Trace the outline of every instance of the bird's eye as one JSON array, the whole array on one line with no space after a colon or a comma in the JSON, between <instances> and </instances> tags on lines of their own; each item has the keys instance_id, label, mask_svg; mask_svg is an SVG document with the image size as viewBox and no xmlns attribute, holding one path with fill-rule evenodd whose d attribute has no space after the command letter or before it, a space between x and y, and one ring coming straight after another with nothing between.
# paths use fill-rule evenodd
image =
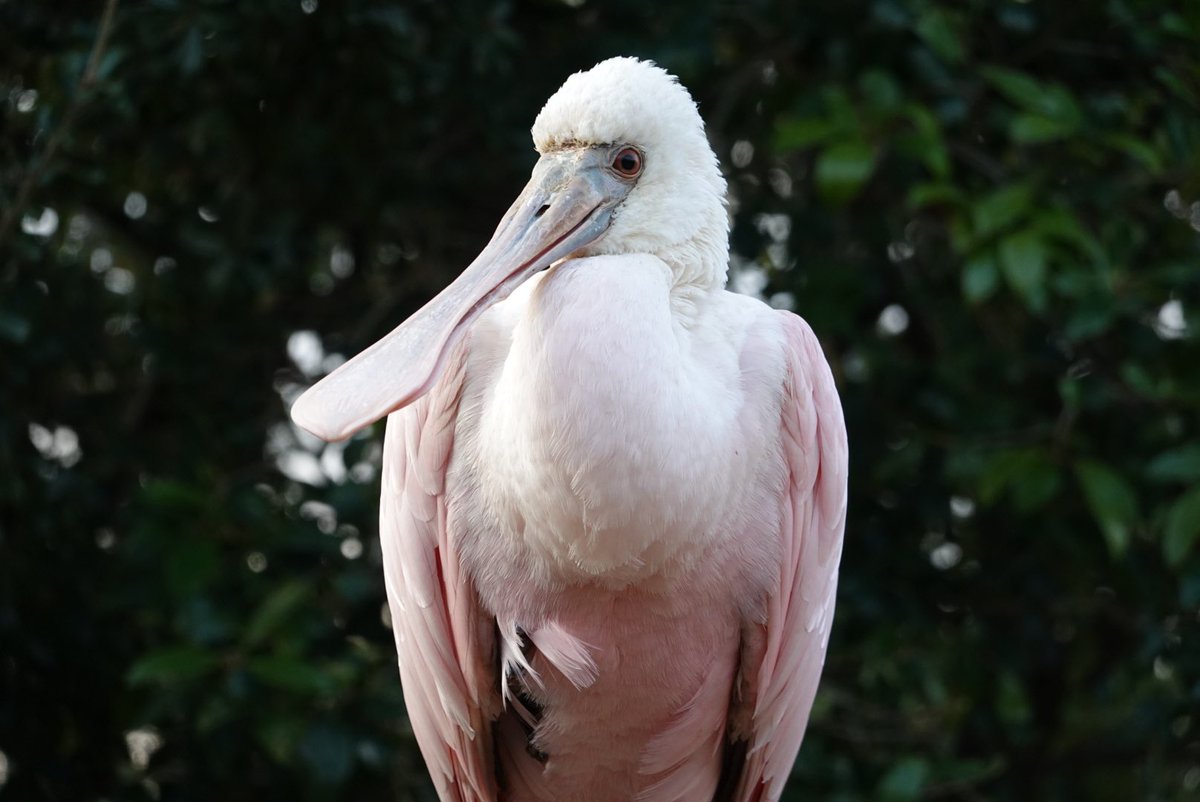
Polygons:
<instances>
[{"instance_id":1,"label":"bird's eye","mask_svg":"<svg viewBox=\"0 0 1200 802\"><path fill-rule=\"evenodd\" d=\"M621 176L627 178L635 178L640 174L643 168L643 156L635 147L624 147L615 154L612 163L613 170Z\"/></svg>"}]
</instances>

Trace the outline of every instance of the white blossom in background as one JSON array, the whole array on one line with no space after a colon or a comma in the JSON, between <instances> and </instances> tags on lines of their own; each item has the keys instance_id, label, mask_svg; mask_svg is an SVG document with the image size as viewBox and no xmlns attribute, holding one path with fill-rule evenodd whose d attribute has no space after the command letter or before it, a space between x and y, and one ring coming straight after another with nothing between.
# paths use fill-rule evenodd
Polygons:
<instances>
[{"instance_id":1,"label":"white blossom in background","mask_svg":"<svg viewBox=\"0 0 1200 802\"><path fill-rule=\"evenodd\" d=\"M1181 301L1173 299L1166 302L1158 311L1153 325L1157 335L1162 339L1167 340L1181 339L1187 336L1188 330Z\"/></svg>"},{"instance_id":2,"label":"white blossom in background","mask_svg":"<svg viewBox=\"0 0 1200 802\"><path fill-rule=\"evenodd\" d=\"M790 198L793 193L793 180L790 174L780 168L772 168L768 171L767 178L768 183L774 192L780 197L784 199Z\"/></svg>"},{"instance_id":3,"label":"white blossom in background","mask_svg":"<svg viewBox=\"0 0 1200 802\"><path fill-rule=\"evenodd\" d=\"M136 277L132 272L126 269L118 267L111 267L104 275L104 282L106 289L115 294L126 295L132 293L136 286Z\"/></svg>"},{"instance_id":4,"label":"white blossom in background","mask_svg":"<svg viewBox=\"0 0 1200 802\"><path fill-rule=\"evenodd\" d=\"M316 500L307 500L301 504L299 511L301 517L315 522L319 530L324 534L333 534L337 527L337 518L335 509L329 504Z\"/></svg>"},{"instance_id":5,"label":"white blossom in background","mask_svg":"<svg viewBox=\"0 0 1200 802\"><path fill-rule=\"evenodd\" d=\"M49 237L57 231L59 223L59 216L56 210L46 207L37 218L27 214L22 217L21 228L24 233L41 237Z\"/></svg>"},{"instance_id":6,"label":"white blossom in background","mask_svg":"<svg viewBox=\"0 0 1200 802\"><path fill-rule=\"evenodd\" d=\"M131 219L140 219L146 214L148 207L148 203L145 195L140 192L134 191L127 195L123 205L123 212Z\"/></svg>"},{"instance_id":7,"label":"white blossom in background","mask_svg":"<svg viewBox=\"0 0 1200 802\"><path fill-rule=\"evenodd\" d=\"M943 542L930 551L929 558L932 565L939 570L947 570L954 567L961 561L962 555L962 548L957 544L950 542Z\"/></svg>"},{"instance_id":8,"label":"white blossom in background","mask_svg":"<svg viewBox=\"0 0 1200 802\"><path fill-rule=\"evenodd\" d=\"M311 378L317 375L325 355L324 350L320 337L314 330L300 330L294 332L289 336L287 344L287 352L289 357L305 376Z\"/></svg>"},{"instance_id":9,"label":"white blossom in background","mask_svg":"<svg viewBox=\"0 0 1200 802\"><path fill-rule=\"evenodd\" d=\"M1154 677L1160 681L1165 682L1171 681L1174 677L1174 667L1160 655L1155 658L1153 663L1152 670Z\"/></svg>"},{"instance_id":10,"label":"white blossom in background","mask_svg":"<svg viewBox=\"0 0 1200 802\"><path fill-rule=\"evenodd\" d=\"M331 250L330 259L330 271L335 278L343 279L348 277L353 274L355 267L355 260L351 250L343 245L337 245Z\"/></svg>"},{"instance_id":11,"label":"white blossom in background","mask_svg":"<svg viewBox=\"0 0 1200 802\"><path fill-rule=\"evenodd\" d=\"M768 273L761 267L751 262L740 267L732 267L729 282L729 288L736 293L762 298L762 294L768 283Z\"/></svg>"},{"instance_id":12,"label":"white blossom in background","mask_svg":"<svg viewBox=\"0 0 1200 802\"><path fill-rule=\"evenodd\" d=\"M738 140L733 146L731 150L731 160L734 166L740 168L744 168L748 166L753 159L755 150L753 144L746 140Z\"/></svg>"},{"instance_id":13,"label":"white blossom in background","mask_svg":"<svg viewBox=\"0 0 1200 802\"><path fill-rule=\"evenodd\" d=\"M284 475L291 480L312 486L322 486L326 484L326 476L322 470L318 458L312 454L298 449L293 449L279 455L275 461L277 469Z\"/></svg>"},{"instance_id":14,"label":"white blossom in background","mask_svg":"<svg viewBox=\"0 0 1200 802\"><path fill-rule=\"evenodd\" d=\"M140 770L145 770L148 766L153 754L163 746L163 740L156 730L150 727L143 727L125 733L125 739L131 762L134 767Z\"/></svg>"},{"instance_id":15,"label":"white blossom in background","mask_svg":"<svg viewBox=\"0 0 1200 802\"><path fill-rule=\"evenodd\" d=\"M310 486L323 486L329 483L340 484L348 480L358 483L370 482L377 474L380 457L378 448L364 450L366 457L348 468L345 459L345 451L350 441L328 444L289 421L282 421L268 428L264 449L282 474L293 481ZM286 353L295 366L309 379L329 373L346 361L341 353L325 353L319 334L310 330L298 330L289 335ZM307 385L284 379L277 379L274 387L288 410L306 389Z\"/></svg>"},{"instance_id":16,"label":"white blossom in background","mask_svg":"<svg viewBox=\"0 0 1200 802\"><path fill-rule=\"evenodd\" d=\"M758 215L755 219L755 224L758 230L776 242L783 242L787 240L790 234L791 224L791 218L785 214L764 214Z\"/></svg>"},{"instance_id":17,"label":"white blossom in background","mask_svg":"<svg viewBox=\"0 0 1200 802\"><path fill-rule=\"evenodd\" d=\"M1186 212L1186 208L1181 195L1177 189L1171 189L1166 193L1163 203L1166 210L1176 217L1181 218L1185 216Z\"/></svg>"},{"instance_id":18,"label":"white blossom in background","mask_svg":"<svg viewBox=\"0 0 1200 802\"><path fill-rule=\"evenodd\" d=\"M914 247L906 241L901 240L891 242L887 247L887 256L890 262L895 263L899 263L911 259L915 253Z\"/></svg>"},{"instance_id":19,"label":"white blossom in background","mask_svg":"<svg viewBox=\"0 0 1200 802\"><path fill-rule=\"evenodd\" d=\"M116 546L116 533L110 528L105 527L97 530L95 534L95 542L98 548L104 551L110 551Z\"/></svg>"},{"instance_id":20,"label":"white blossom in background","mask_svg":"<svg viewBox=\"0 0 1200 802\"><path fill-rule=\"evenodd\" d=\"M344 558L348 560L354 560L359 558L363 552L363 545L361 540L356 537L349 537L342 540L340 547L340 551Z\"/></svg>"},{"instance_id":21,"label":"white blossom in background","mask_svg":"<svg viewBox=\"0 0 1200 802\"><path fill-rule=\"evenodd\" d=\"M784 291L772 294L767 300L769 305L773 308L790 311L794 311L796 300L794 294L790 292Z\"/></svg>"},{"instance_id":22,"label":"white blossom in background","mask_svg":"<svg viewBox=\"0 0 1200 802\"><path fill-rule=\"evenodd\" d=\"M909 325L909 316L906 310L898 304L891 304L884 308L880 314L876 326L877 332L883 336L896 336L906 331Z\"/></svg>"},{"instance_id":23,"label":"white blossom in background","mask_svg":"<svg viewBox=\"0 0 1200 802\"><path fill-rule=\"evenodd\" d=\"M344 451L348 444L346 440L340 442L326 444L321 453L319 463L323 473L333 484L341 484L346 480L348 473L344 459Z\"/></svg>"},{"instance_id":24,"label":"white blossom in background","mask_svg":"<svg viewBox=\"0 0 1200 802\"><path fill-rule=\"evenodd\" d=\"M82 456L82 451L77 433L69 427L63 426L57 426L52 430L35 422L29 424L28 431L29 437L32 444L42 457L55 461L64 467L69 468L78 463Z\"/></svg>"},{"instance_id":25,"label":"white blossom in background","mask_svg":"<svg viewBox=\"0 0 1200 802\"><path fill-rule=\"evenodd\" d=\"M336 352L332 352L325 356L321 363L321 370L324 374L328 374L346 362L346 358L343 354Z\"/></svg>"},{"instance_id":26,"label":"white blossom in background","mask_svg":"<svg viewBox=\"0 0 1200 802\"><path fill-rule=\"evenodd\" d=\"M101 247L94 250L91 254L89 260L89 265L92 272L96 274L101 274L111 269L114 263L112 253L106 248Z\"/></svg>"},{"instance_id":27,"label":"white blossom in background","mask_svg":"<svg viewBox=\"0 0 1200 802\"><path fill-rule=\"evenodd\" d=\"M17 97L16 105L17 111L24 114L32 112L36 106L39 95L38 91L34 89L28 89L20 92Z\"/></svg>"},{"instance_id":28,"label":"white blossom in background","mask_svg":"<svg viewBox=\"0 0 1200 802\"><path fill-rule=\"evenodd\" d=\"M955 518L962 520L966 520L973 516L975 509L975 504L973 500L967 497L959 496L952 496L949 502L950 511Z\"/></svg>"}]
</instances>

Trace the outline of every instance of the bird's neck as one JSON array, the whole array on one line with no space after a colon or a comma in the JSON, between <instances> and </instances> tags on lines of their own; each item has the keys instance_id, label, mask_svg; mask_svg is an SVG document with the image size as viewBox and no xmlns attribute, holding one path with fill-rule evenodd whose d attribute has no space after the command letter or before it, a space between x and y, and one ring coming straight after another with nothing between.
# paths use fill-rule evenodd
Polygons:
<instances>
[{"instance_id":1,"label":"bird's neck","mask_svg":"<svg viewBox=\"0 0 1200 802\"><path fill-rule=\"evenodd\" d=\"M703 311L726 285L729 259L728 220L723 202L707 205L673 237L664 240L662 231L648 237L645 232L635 233L626 232L623 237L604 238L582 251L586 256L607 255L632 256L650 254L667 267L670 312L674 323L690 331L704 316Z\"/></svg>"}]
</instances>

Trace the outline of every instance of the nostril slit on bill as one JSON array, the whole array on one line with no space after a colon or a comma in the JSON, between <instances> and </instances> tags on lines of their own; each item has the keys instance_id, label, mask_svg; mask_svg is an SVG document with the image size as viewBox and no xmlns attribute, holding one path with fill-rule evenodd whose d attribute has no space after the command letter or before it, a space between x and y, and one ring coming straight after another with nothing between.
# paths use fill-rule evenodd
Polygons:
<instances>
[{"instance_id":1,"label":"nostril slit on bill","mask_svg":"<svg viewBox=\"0 0 1200 802\"><path fill-rule=\"evenodd\" d=\"M543 204L538 210L535 214L535 218L541 217L551 206L548 204Z\"/></svg>"}]
</instances>

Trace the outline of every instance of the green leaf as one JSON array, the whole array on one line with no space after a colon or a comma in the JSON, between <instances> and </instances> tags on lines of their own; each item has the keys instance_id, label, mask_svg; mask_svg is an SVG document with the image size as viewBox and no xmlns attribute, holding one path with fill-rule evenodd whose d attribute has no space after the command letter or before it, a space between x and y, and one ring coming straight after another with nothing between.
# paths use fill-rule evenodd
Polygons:
<instances>
[{"instance_id":1,"label":"green leaf","mask_svg":"<svg viewBox=\"0 0 1200 802\"><path fill-rule=\"evenodd\" d=\"M994 503L1006 490L1010 493L1017 507L1026 512L1042 504L1057 492L1058 484L1054 466L1043 449L1035 448L1012 448L998 451L991 455L979 477L978 492L980 500L986 504Z\"/></svg>"},{"instance_id":2,"label":"green leaf","mask_svg":"<svg viewBox=\"0 0 1200 802\"><path fill-rule=\"evenodd\" d=\"M1176 567L1182 564L1200 535L1200 487L1196 487L1186 493L1172 504L1167 514L1163 544L1164 556L1169 565Z\"/></svg>"},{"instance_id":3,"label":"green leaf","mask_svg":"<svg viewBox=\"0 0 1200 802\"><path fill-rule=\"evenodd\" d=\"M990 251L980 251L964 265L962 277L962 289L964 297L971 303L979 303L990 297L994 292L998 284L999 272L997 268L994 254Z\"/></svg>"},{"instance_id":4,"label":"green leaf","mask_svg":"<svg viewBox=\"0 0 1200 802\"><path fill-rule=\"evenodd\" d=\"M1169 33L1179 36L1191 36L1197 34L1195 28L1188 22L1187 18L1180 14L1175 12L1168 12L1163 14L1160 20L1160 24L1163 30Z\"/></svg>"},{"instance_id":5,"label":"green leaf","mask_svg":"<svg viewBox=\"0 0 1200 802\"><path fill-rule=\"evenodd\" d=\"M816 184L823 197L834 204L843 204L852 199L869 179L874 169L874 153L871 147L862 142L848 142L827 148L821 153L816 162L815 175Z\"/></svg>"},{"instance_id":6,"label":"green leaf","mask_svg":"<svg viewBox=\"0 0 1200 802\"><path fill-rule=\"evenodd\" d=\"M859 80L859 87L866 102L874 109L884 111L894 109L901 101L902 93L896 80L888 73L879 69L871 69L864 73Z\"/></svg>"},{"instance_id":7,"label":"green leaf","mask_svg":"<svg viewBox=\"0 0 1200 802\"><path fill-rule=\"evenodd\" d=\"M774 139L776 149L782 152L801 150L825 142L842 134L844 130L842 126L826 118L806 118L781 122L777 127Z\"/></svg>"},{"instance_id":8,"label":"green leaf","mask_svg":"<svg viewBox=\"0 0 1200 802\"><path fill-rule=\"evenodd\" d=\"M1061 207L1040 210L1029 227L1047 238L1051 238L1068 245L1077 252L1086 256L1093 266L1106 271L1110 264L1108 256L1099 240L1081 224L1073 210Z\"/></svg>"},{"instance_id":9,"label":"green leaf","mask_svg":"<svg viewBox=\"0 0 1200 802\"><path fill-rule=\"evenodd\" d=\"M1139 138L1130 134L1118 133L1111 133L1102 138L1105 144L1123 153L1136 161L1140 162L1152 175L1157 176L1163 170L1163 163L1161 155L1151 142Z\"/></svg>"},{"instance_id":10,"label":"green leaf","mask_svg":"<svg viewBox=\"0 0 1200 802\"><path fill-rule=\"evenodd\" d=\"M179 646L153 652L136 661L130 668L126 675L127 682L132 685L142 685L152 683L179 683L194 679L204 675L217 665L219 657L214 653L198 647L190 646Z\"/></svg>"},{"instance_id":11,"label":"green leaf","mask_svg":"<svg viewBox=\"0 0 1200 802\"><path fill-rule=\"evenodd\" d=\"M1032 718L1032 711L1030 701L1023 685L1018 677L1010 672L1003 672L999 678L996 702L996 711L1000 719L1013 726L1021 726L1029 723Z\"/></svg>"},{"instance_id":12,"label":"green leaf","mask_svg":"<svg viewBox=\"0 0 1200 802\"><path fill-rule=\"evenodd\" d=\"M1110 467L1095 461L1082 461L1076 465L1075 470L1091 512L1100 527L1112 556L1119 557L1126 551L1130 538L1130 531L1138 516L1136 495L1127 482Z\"/></svg>"},{"instance_id":13,"label":"green leaf","mask_svg":"<svg viewBox=\"0 0 1200 802\"><path fill-rule=\"evenodd\" d=\"M211 500L211 495L197 486L184 482L167 479L155 479L148 482L141 492L143 499L148 506L170 512L174 514L192 516L206 509Z\"/></svg>"},{"instance_id":14,"label":"green leaf","mask_svg":"<svg viewBox=\"0 0 1200 802\"><path fill-rule=\"evenodd\" d=\"M1066 138L1072 136L1078 128L1072 123L1035 114L1019 114L1013 119L1009 129L1010 135L1015 142L1022 144L1038 144Z\"/></svg>"},{"instance_id":15,"label":"green leaf","mask_svg":"<svg viewBox=\"0 0 1200 802\"><path fill-rule=\"evenodd\" d=\"M1006 185L973 204L971 212L974 239L979 242L1007 228L1028 215L1031 209L1032 199L1032 191L1029 185L1023 183Z\"/></svg>"},{"instance_id":16,"label":"green leaf","mask_svg":"<svg viewBox=\"0 0 1200 802\"><path fill-rule=\"evenodd\" d=\"M1200 480L1200 443L1192 443L1163 453L1150 462L1147 468L1147 477L1163 482L1176 481L1190 482Z\"/></svg>"},{"instance_id":17,"label":"green leaf","mask_svg":"<svg viewBox=\"0 0 1200 802\"><path fill-rule=\"evenodd\" d=\"M825 87L821 94L826 118L832 122L843 135L848 136L860 128L856 106L847 91L839 85L833 84Z\"/></svg>"},{"instance_id":18,"label":"green leaf","mask_svg":"<svg viewBox=\"0 0 1200 802\"><path fill-rule=\"evenodd\" d=\"M279 587L261 603L247 625L243 637L243 644L248 648L253 648L261 643L278 628L309 595L310 587L308 583L302 580L295 580Z\"/></svg>"},{"instance_id":19,"label":"green leaf","mask_svg":"<svg viewBox=\"0 0 1200 802\"><path fill-rule=\"evenodd\" d=\"M1120 371L1123 380L1138 392L1148 397L1164 401L1170 394L1165 391L1162 381L1154 376L1147 370L1146 366L1133 361L1126 361L1121 364Z\"/></svg>"},{"instance_id":20,"label":"green leaf","mask_svg":"<svg viewBox=\"0 0 1200 802\"><path fill-rule=\"evenodd\" d=\"M1050 462L1048 454L1040 450L1030 450L1027 463L1020 472L1010 480L1010 490L1014 504L1020 512L1030 513L1044 506L1056 496L1061 486L1060 473L1056 465Z\"/></svg>"},{"instance_id":21,"label":"green leaf","mask_svg":"<svg viewBox=\"0 0 1200 802\"><path fill-rule=\"evenodd\" d=\"M1200 100L1200 94L1192 86L1192 82L1176 72L1166 67L1160 67L1154 71L1155 77L1160 81L1180 100L1189 108L1193 108Z\"/></svg>"},{"instance_id":22,"label":"green leaf","mask_svg":"<svg viewBox=\"0 0 1200 802\"><path fill-rule=\"evenodd\" d=\"M907 115L914 128L916 138L919 143L921 160L934 176L940 179L948 179L951 169L950 158L945 144L940 125L936 117L928 108L912 103L907 109Z\"/></svg>"},{"instance_id":23,"label":"green leaf","mask_svg":"<svg viewBox=\"0 0 1200 802\"><path fill-rule=\"evenodd\" d=\"M959 205L962 201L962 194L960 190L951 184L938 182L926 182L914 186L909 192L906 199L907 205L913 209L919 209L934 205Z\"/></svg>"},{"instance_id":24,"label":"green leaf","mask_svg":"<svg viewBox=\"0 0 1200 802\"><path fill-rule=\"evenodd\" d=\"M964 36L956 22L955 18L946 12L936 7L928 7L922 14L916 25L917 34L940 56L950 63L961 63L965 57L965 49L963 45Z\"/></svg>"},{"instance_id":25,"label":"green leaf","mask_svg":"<svg viewBox=\"0 0 1200 802\"><path fill-rule=\"evenodd\" d=\"M1010 69L993 66L985 66L980 68L980 73L991 85L1012 102L1017 105L1032 110L1039 110L1043 94L1043 90L1040 83L1027 74Z\"/></svg>"},{"instance_id":26,"label":"green leaf","mask_svg":"<svg viewBox=\"0 0 1200 802\"><path fill-rule=\"evenodd\" d=\"M250 659L246 665L247 671L261 681L272 686L291 691L308 694L318 694L327 693L337 688L334 678L300 658L287 656L266 656Z\"/></svg>"},{"instance_id":27,"label":"green leaf","mask_svg":"<svg viewBox=\"0 0 1200 802\"><path fill-rule=\"evenodd\" d=\"M1082 123L1083 115L1080 106L1070 91L1061 85L1041 83L1025 73L992 66L980 68L980 73L998 91L1016 105L1033 114L1076 127Z\"/></svg>"},{"instance_id":28,"label":"green leaf","mask_svg":"<svg viewBox=\"0 0 1200 802\"><path fill-rule=\"evenodd\" d=\"M999 244L999 256L1001 269L1008 283L1025 301L1027 306L1034 311L1042 311L1046 303L1045 283L1046 273L1046 252L1043 241L1035 231L1025 230L1006 237Z\"/></svg>"}]
</instances>

